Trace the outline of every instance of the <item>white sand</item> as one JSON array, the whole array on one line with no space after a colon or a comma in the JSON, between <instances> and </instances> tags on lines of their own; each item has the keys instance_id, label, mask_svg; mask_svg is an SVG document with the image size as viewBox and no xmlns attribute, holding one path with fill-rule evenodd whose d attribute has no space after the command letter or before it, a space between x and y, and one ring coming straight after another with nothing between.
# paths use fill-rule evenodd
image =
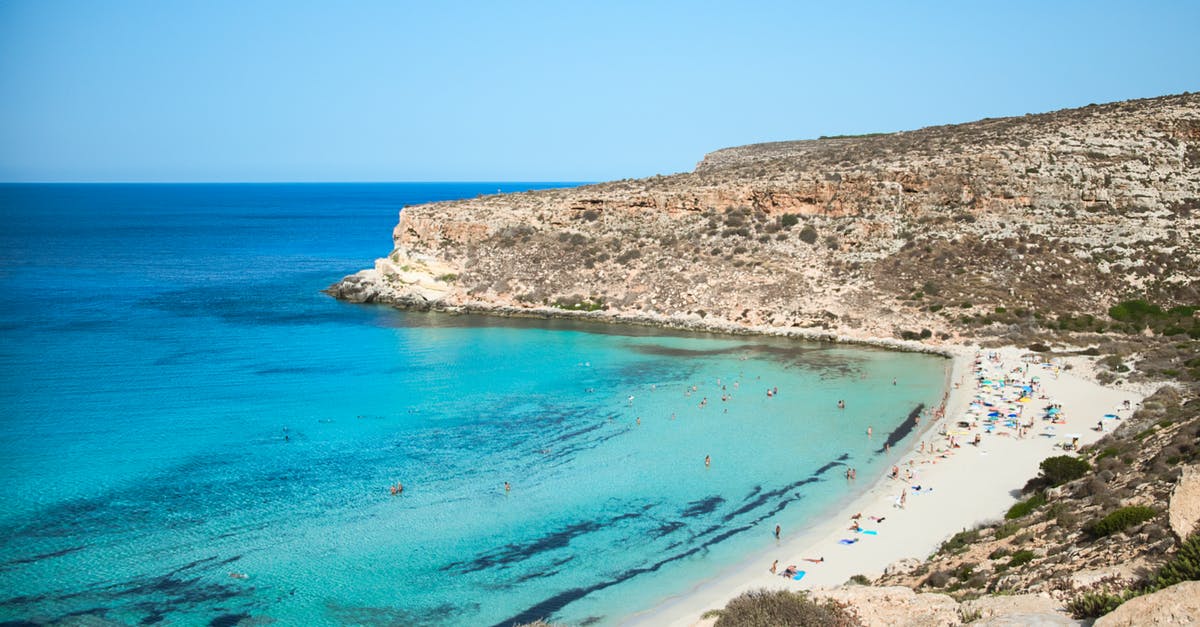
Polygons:
<instances>
[{"instance_id":1,"label":"white sand","mask_svg":"<svg viewBox=\"0 0 1200 627\"><path fill-rule=\"evenodd\" d=\"M900 467L900 481L881 476L867 492L829 520L770 547L736 567L626 621L630 625L705 625L700 616L707 610L723 608L729 600L749 590L763 588L800 590L841 585L853 575L879 576L887 565L904 558L926 559L947 538L961 530L998 519L1016 501L1026 481L1037 474L1042 459L1065 453L1055 445L1070 441L1063 434L1079 434L1081 446L1097 441L1103 434L1094 430L1100 420L1109 431L1133 413L1121 408L1127 399L1135 410L1145 391L1108 389L1068 371L1030 364L1027 377L1039 376L1041 387L1024 406L1021 421L1035 423L1023 439L1017 439L1015 430L999 427L994 434L983 433L983 420L968 417L969 406L978 395L989 399L1000 392L980 389L973 370L977 350L964 348L954 360L951 377L960 387L951 390L945 417L915 438ZM955 432L958 420L979 420L980 427L966 430L969 435L955 437L962 445L945 456L918 452L918 442L926 441L941 451L948 450L948 439L938 434L945 425ZM1020 360L1025 351L1009 347L998 351L1003 365L985 363L985 373L1006 373L1026 365ZM1061 405L1067 423L1053 425L1055 438L1041 435L1050 423L1042 420L1042 408L1052 403ZM792 563L807 573L800 582L769 573L769 566L778 558L780 571ZM851 515L861 512L862 529L878 531L874 536L851 532ZM911 483L933 490L918 494L902 479L910 466L916 475ZM896 507L898 495L907 489L906 508ZM969 443L980 432L983 443L977 447ZM839 539L859 539L854 545L839 545ZM822 557L826 560L816 565L803 559ZM1101 419L1106 414L1117 414L1121 420ZM886 517L882 524L871 521L870 516Z\"/></svg>"}]
</instances>

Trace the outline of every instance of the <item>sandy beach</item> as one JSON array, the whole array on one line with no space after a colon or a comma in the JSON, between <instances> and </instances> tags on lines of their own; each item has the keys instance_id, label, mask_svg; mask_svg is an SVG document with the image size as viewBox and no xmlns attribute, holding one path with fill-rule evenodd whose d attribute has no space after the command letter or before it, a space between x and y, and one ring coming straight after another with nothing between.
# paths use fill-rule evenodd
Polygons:
<instances>
[{"instance_id":1,"label":"sandy beach","mask_svg":"<svg viewBox=\"0 0 1200 627\"><path fill-rule=\"evenodd\" d=\"M965 347L953 350L949 393L944 416L920 428L919 437L912 438L898 468L898 477L857 477L857 481L874 481L866 492L826 520L788 535L733 568L626 621L630 625L708 625L715 619L702 619L703 612L720 608L743 592L759 588L803 590L839 586L858 573L873 578L894 562L907 558L925 559L954 533L1003 516L1045 457L1068 453L1061 447L1078 437L1080 447L1102 438L1098 425L1110 431L1135 411L1147 390L1104 388L1086 376L1087 359L1075 359L1068 370L1061 362L1041 364L1022 359L1031 355L1020 348L980 349ZM769 572L776 559L780 573L791 564L805 573L799 581ZM852 530L855 514L862 514L857 522L865 533ZM1021 437L1017 425L1033 423ZM958 446L951 448L951 435ZM904 492L904 507L898 504Z\"/></svg>"}]
</instances>

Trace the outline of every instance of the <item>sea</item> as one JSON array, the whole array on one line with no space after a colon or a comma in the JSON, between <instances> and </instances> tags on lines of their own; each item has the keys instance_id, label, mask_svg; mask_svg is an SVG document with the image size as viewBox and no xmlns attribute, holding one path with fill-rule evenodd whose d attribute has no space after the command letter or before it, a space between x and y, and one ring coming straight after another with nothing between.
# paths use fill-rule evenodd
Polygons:
<instances>
[{"instance_id":1,"label":"sea","mask_svg":"<svg viewBox=\"0 0 1200 627\"><path fill-rule=\"evenodd\" d=\"M418 203L572 184L503 182L362 184L0 184L0 622L6 625L69 623L132 625L510 625L545 619L576 625L614 625L753 559L768 566L778 524L786 540L854 497L893 464L914 437L911 416L936 404L945 392L948 362L940 357L780 338L703 334L563 320L527 320L415 312L335 301L321 289L389 254L399 210Z\"/></svg>"}]
</instances>

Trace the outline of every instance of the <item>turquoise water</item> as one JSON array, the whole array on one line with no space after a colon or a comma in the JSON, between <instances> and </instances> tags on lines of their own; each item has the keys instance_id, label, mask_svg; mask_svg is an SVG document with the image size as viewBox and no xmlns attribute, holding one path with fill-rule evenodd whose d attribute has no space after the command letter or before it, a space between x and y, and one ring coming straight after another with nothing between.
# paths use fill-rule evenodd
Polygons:
<instances>
[{"instance_id":1,"label":"turquoise water","mask_svg":"<svg viewBox=\"0 0 1200 627\"><path fill-rule=\"evenodd\" d=\"M881 442L917 407L940 399L947 365L941 358L775 339L694 335L558 321L523 321L413 313L337 303L318 290L385 254L400 205L546 185L489 183L440 185L0 186L4 230L0 244L0 281L6 303L0 315L0 477L0 620L43 622L88 615L128 624L256 624L269 619L292 625L487 625L548 617L573 623L613 623L773 545L776 523L790 533L854 492L842 475L852 465L863 483L891 464ZM397 498L387 488L398 480L406 487Z\"/></svg>"}]
</instances>

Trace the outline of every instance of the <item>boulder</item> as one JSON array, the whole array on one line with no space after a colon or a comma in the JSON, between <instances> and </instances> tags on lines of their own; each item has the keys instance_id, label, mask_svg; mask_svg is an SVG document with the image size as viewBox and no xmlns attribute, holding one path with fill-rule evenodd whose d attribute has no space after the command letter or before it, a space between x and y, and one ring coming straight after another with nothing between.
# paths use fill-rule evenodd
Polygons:
<instances>
[{"instance_id":1,"label":"boulder","mask_svg":"<svg viewBox=\"0 0 1200 627\"><path fill-rule=\"evenodd\" d=\"M1172 530L1181 541L1185 539L1196 530L1198 521L1200 521L1200 467L1194 466L1183 467L1181 476L1171 495L1168 512L1169 522Z\"/></svg>"},{"instance_id":2,"label":"boulder","mask_svg":"<svg viewBox=\"0 0 1200 627\"><path fill-rule=\"evenodd\" d=\"M1028 622L1012 622L1015 617L1040 617L1038 624L1056 625L1061 624L1076 624L1062 610L1062 603L1045 594L1021 594L1016 595L986 596L963 602L962 607L963 614L970 615L978 612L983 622L976 622L972 624L1002 625L1033 624Z\"/></svg>"},{"instance_id":3,"label":"boulder","mask_svg":"<svg viewBox=\"0 0 1200 627\"><path fill-rule=\"evenodd\" d=\"M1090 589L1106 582L1112 582L1112 588L1125 588L1142 579L1144 574L1153 570L1153 566L1144 557L1136 557L1120 563L1093 569L1079 569L1070 576L1071 587L1078 590Z\"/></svg>"},{"instance_id":4,"label":"boulder","mask_svg":"<svg viewBox=\"0 0 1200 627\"><path fill-rule=\"evenodd\" d=\"M811 596L817 600L831 599L851 606L866 627L885 627L952 626L961 624L957 603L950 595L934 593L917 593L906 587L899 586L889 587L843 586L838 588L814 591Z\"/></svg>"},{"instance_id":5,"label":"boulder","mask_svg":"<svg viewBox=\"0 0 1200 627\"><path fill-rule=\"evenodd\" d=\"M884 575L893 575L906 574L911 572L922 564L921 560L912 557L899 560L888 565L883 572Z\"/></svg>"},{"instance_id":6,"label":"boulder","mask_svg":"<svg viewBox=\"0 0 1200 627\"><path fill-rule=\"evenodd\" d=\"M1100 618L1094 623L1094 627L1130 627L1140 625L1200 625L1200 581L1189 581L1177 584L1151 594L1134 598L1124 603L1112 612Z\"/></svg>"},{"instance_id":7,"label":"boulder","mask_svg":"<svg viewBox=\"0 0 1200 627\"><path fill-rule=\"evenodd\" d=\"M1027 612L1002 615L978 620L969 624L976 627L1063 627L1070 626L1074 627L1083 624L1064 615L1052 612Z\"/></svg>"}]
</instances>

